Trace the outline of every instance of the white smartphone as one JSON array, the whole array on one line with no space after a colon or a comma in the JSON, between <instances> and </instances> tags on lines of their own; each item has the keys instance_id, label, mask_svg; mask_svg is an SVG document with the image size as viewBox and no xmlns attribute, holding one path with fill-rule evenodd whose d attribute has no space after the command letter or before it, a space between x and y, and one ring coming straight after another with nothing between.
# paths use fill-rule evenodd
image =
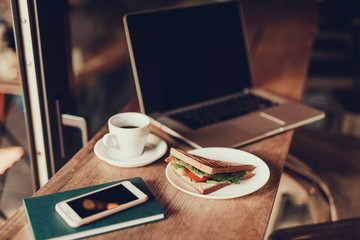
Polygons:
<instances>
[{"instance_id":1,"label":"white smartphone","mask_svg":"<svg viewBox=\"0 0 360 240\"><path fill-rule=\"evenodd\" d=\"M130 182L129 181L125 181L106 187L72 198L60 202L56 204L55 209L64 220L72 227L77 227L110 215L145 202L148 200L148 196Z\"/></svg>"}]
</instances>

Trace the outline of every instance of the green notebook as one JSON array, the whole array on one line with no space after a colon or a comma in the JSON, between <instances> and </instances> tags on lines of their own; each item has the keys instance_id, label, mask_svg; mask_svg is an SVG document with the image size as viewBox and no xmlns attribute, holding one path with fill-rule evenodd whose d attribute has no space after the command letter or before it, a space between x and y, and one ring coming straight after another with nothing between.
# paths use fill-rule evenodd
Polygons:
<instances>
[{"instance_id":1,"label":"green notebook","mask_svg":"<svg viewBox=\"0 0 360 240\"><path fill-rule=\"evenodd\" d=\"M115 214L105 218L77 228L73 228L68 225L55 210L55 204L63 200L82 194L119 182L119 181L83 188L62 192L36 197L24 199L24 206L28 221L32 230L35 239L76 239L108 232L159 220L165 219L165 212L141 178L135 178L127 179L146 194L149 196L148 200L144 203L134 207Z\"/></svg>"}]
</instances>

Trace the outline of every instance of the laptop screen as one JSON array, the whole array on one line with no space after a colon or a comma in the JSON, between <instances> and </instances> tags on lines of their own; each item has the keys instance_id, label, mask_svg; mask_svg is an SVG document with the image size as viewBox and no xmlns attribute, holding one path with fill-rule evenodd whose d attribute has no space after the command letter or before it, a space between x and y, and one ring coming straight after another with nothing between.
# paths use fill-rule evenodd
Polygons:
<instances>
[{"instance_id":1,"label":"laptop screen","mask_svg":"<svg viewBox=\"0 0 360 240\"><path fill-rule=\"evenodd\" d=\"M238 4L234 2L227 2L200 6L142 13L128 14L126 20L135 64L144 107L146 114L161 113L239 92L246 88L251 88L251 79Z\"/></svg>"}]
</instances>

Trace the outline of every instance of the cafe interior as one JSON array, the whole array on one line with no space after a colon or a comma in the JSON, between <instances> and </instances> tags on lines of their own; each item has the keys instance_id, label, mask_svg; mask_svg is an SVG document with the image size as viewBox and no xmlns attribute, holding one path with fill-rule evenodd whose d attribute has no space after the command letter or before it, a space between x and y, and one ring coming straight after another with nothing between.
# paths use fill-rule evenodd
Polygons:
<instances>
[{"instance_id":1,"label":"cafe interior","mask_svg":"<svg viewBox=\"0 0 360 240\"><path fill-rule=\"evenodd\" d=\"M106 165L93 154L93 146L108 131L107 122L110 116L123 111L139 111L135 82L124 29L123 17L126 13L153 9L179 7L221 2L226 2L219 0L181 0L171 1L153 0L149 1L133 0L63 0L59 1L33 0L29 1L0 0L0 171L0 238L3 233L9 239L21 239L30 234L26 221L16 222L21 217L25 219L23 212L23 199L54 192L126 178L133 175L133 169ZM270 206L258 214L259 222L253 217L248 217L251 230L241 239L360 239L359 225L360 221L360 127L360 3L356 0L299 0L295 1L277 0L237 0L242 4L244 25L249 44L250 65L253 71L253 77L259 85L268 89L281 92L287 97L324 112L325 118L238 148L262 157L269 167L271 177L268 183L253 196L262 200L255 200L253 205L245 201L250 201L251 195L231 200L213 200L208 204L215 208L237 206L251 208L257 201ZM151 223L147 229L138 227L114 232L109 235L100 235L95 239L132 239L143 231L149 231L149 239L159 237L155 230L166 228L166 223L180 216L182 209L172 209L162 191L174 193L174 198L185 199L181 192L168 183L164 174L155 177L163 179L158 187L150 188L168 215L163 223ZM101 167L82 182L70 171L80 168L80 158L89 158L95 167L97 161L107 166ZM165 156L148 166L136 168L136 175L157 183L146 174L146 170L163 169ZM159 133L169 146L184 146L183 140ZM272 151L281 152L283 159L278 166ZM20 227L22 235L17 236L16 229L9 231L10 223ZM222 239L236 239L229 229ZM209 208L208 219L215 222L217 217ZM103 169L112 173L109 177L100 178ZM295 79L292 86L283 80L290 77ZM206 208L197 198L191 198L197 205ZM57 187L71 181L75 182L63 188ZM186 146L183 150L191 150L193 146ZM308 234L308 238L295 238ZM65 173L70 177L63 181ZM151 225L157 225L151 232ZM266 79L273 80L270 85Z\"/></svg>"}]
</instances>

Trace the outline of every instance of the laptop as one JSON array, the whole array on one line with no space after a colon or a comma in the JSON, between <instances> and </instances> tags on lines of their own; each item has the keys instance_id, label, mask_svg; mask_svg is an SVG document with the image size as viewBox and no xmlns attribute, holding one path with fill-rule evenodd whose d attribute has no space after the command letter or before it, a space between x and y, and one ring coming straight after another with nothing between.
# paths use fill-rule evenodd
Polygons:
<instances>
[{"instance_id":1,"label":"laptop","mask_svg":"<svg viewBox=\"0 0 360 240\"><path fill-rule=\"evenodd\" d=\"M195 148L206 147L238 147L312 122L324 118L324 113L300 103L294 102L261 89L253 88L240 7L237 2L230 1L194 6L155 10L125 14L124 19L125 29L135 83L141 111L152 118L153 124L174 136L184 140Z\"/></svg>"}]
</instances>

